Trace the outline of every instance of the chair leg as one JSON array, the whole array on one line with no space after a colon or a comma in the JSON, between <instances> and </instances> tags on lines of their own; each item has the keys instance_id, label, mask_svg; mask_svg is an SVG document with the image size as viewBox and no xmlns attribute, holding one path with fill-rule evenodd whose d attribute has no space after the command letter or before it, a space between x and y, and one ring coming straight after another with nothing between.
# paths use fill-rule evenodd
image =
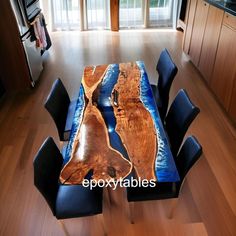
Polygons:
<instances>
[{"instance_id":1,"label":"chair leg","mask_svg":"<svg viewBox=\"0 0 236 236\"><path fill-rule=\"evenodd\" d=\"M100 220L101 225L103 230L104 236L108 235L104 220L104 218L103 214L99 214L97 215L99 222Z\"/></svg>"},{"instance_id":2,"label":"chair leg","mask_svg":"<svg viewBox=\"0 0 236 236\"><path fill-rule=\"evenodd\" d=\"M136 203L132 202L129 202L129 219L131 224L134 224L134 204Z\"/></svg>"},{"instance_id":3,"label":"chair leg","mask_svg":"<svg viewBox=\"0 0 236 236\"><path fill-rule=\"evenodd\" d=\"M59 148L60 150L64 147L65 143L66 142L60 141L59 144Z\"/></svg>"},{"instance_id":4,"label":"chair leg","mask_svg":"<svg viewBox=\"0 0 236 236\"><path fill-rule=\"evenodd\" d=\"M170 219L174 218L173 217L174 212L177 206L178 200L178 198L174 198L169 201L171 201L170 206L170 210L167 217Z\"/></svg>"},{"instance_id":5,"label":"chair leg","mask_svg":"<svg viewBox=\"0 0 236 236\"><path fill-rule=\"evenodd\" d=\"M67 230L63 221L64 220L59 220L61 226L65 235L68 236L69 236L69 234Z\"/></svg>"}]
</instances>

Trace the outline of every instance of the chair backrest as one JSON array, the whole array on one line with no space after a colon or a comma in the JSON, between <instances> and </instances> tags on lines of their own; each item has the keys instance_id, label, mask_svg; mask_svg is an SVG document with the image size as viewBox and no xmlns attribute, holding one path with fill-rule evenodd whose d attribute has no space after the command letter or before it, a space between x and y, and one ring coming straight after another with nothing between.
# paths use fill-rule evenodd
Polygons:
<instances>
[{"instance_id":1,"label":"chair backrest","mask_svg":"<svg viewBox=\"0 0 236 236\"><path fill-rule=\"evenodd\" d=\"M158 87L158 89L162 105L161 110L161 115L164 120L167 111L169 100L169 94L171 85L178 71L178 69L172 60L170 55L167 49L165 48L161 53L157 64L156 69L159 75L157 87Z\"/></svg>"},{"instance_id":2,"label":"chair backrest","mask_svg":"<svg viewBox=\"0 0 236 236\"><path fill-rule=\"evenodd\" d=\"M193 104L190 99L187 93L184 89L180 89L178 93L171 105L165 120L165 126L169 139L173 155L176 156L187 130L192 122L201 110Z\"/></svg>"},{"instance_id":3,"label":"chair backrest","mask_svg":"<svg viewBox=\"0 0 236 236\"><path fill-rule=\"evenodd\" d=\"M70 99L68 94L61 80L57 79L53 84L44 106L48 111L52 117L56 125L59 134L60 140L64 141L64 133L66 122L67 115L70 102Z\"/></svg>"},{"instance_id":4,"label":"chair backrest","mask_svg":"<svg viewBox=\"0 0 236 236\"><path fill-rule=\"evenodd\" d=\"M177 156L175 160L176 166L178 170L181 182L182 183L186 175L192 167L200 157L202 153L202 147L194 136L189 136L185 141L181 148L181 149Z\"/></svg>"},{"instance_id":5,"label":"chair backrest","mask_svg":"<svg viewBox=\"0 0 236 236\"><path fill-rule=\"evenodd\" d=\"M60 152L55 143L51 137L48 137L44 142L37 153L33 162L34 170L34 184L37 188L42 194L46 200L52 211L55 216L55 203L58 191L59 186L58 182L61 169L63 162L63 158Z\"/></svg>"}]
</instances>

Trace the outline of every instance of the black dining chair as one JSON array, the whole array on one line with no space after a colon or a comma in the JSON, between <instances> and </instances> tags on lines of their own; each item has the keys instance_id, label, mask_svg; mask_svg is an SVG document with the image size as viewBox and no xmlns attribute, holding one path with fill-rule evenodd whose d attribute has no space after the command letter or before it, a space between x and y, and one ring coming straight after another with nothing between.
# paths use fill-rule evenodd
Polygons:
<instances>
[{"instance_id":1,"label":"black dining chair","mask_svg":"<svg viewBox=\"0 0 236 236\"><path fill-rule=\"evenodd\" d=\"M60 78L58 78L58 79L54 81L53 85L44 105L48 112L49 112L55 123L58 131L59 137L61 141L68 141L69 139L71 129L76 106L76 100L71 102L68 94Z\"/></svg>"},{"instance_id":2,"label":"black dining chair","mask_svg":"<svg viewBox=\"0 0 236 236\"><path fill-rule=\"evenodd\" d=\"M178 152L184 137L189 127L200 111L200 109L192 103L187 93L184 89L181 89L176 96L169 109L164 123L165 129L168 136L171 149L173 156L176 156Z\"/></svg>"},{"instance_id":3,"label":"black dining chair","mask_svg":"<svg viewBox=\"0 0 236 236\"><path fill-rule=\"evenodd\" d=\"M83 185L63 185L59 184L59 177L63 162L63 158L60 152L52 138L48 137L42 145L35 157L33 162L34 170L34 184L44 197L48 204L54 216L60 221L63 228L65 234L68 235L68 232L63 223L62 219L90 216L102 213L103 189L98 187L91 190ZM103 223L103 229L105 232L103 217L99 220Z\"/></svg>"},{"instance_id":4,"label":"black dining chair","mask_svg":"<svg viewBox=\"0 0 236 236\"><path fill-rule=\"evenodd\" d=\"M168 108L169 98L169 94L171 86L172 83L178 71L178 69L172 60L172 59L167 49L165 48L161 53L157 64L156 69L159 75L157 86L152 84L151 86L156 102L162 122L164 119Z\"/></svg>"},{"instance_id":5,"label":"black dining chair","mask_svg":"<svg viewBox=\"0 0 236 236\"><path fill-rule=\"evenodd\" d=\"M133 215L134 211L134 202L140 201L155 200L160 200L169 199L173 201L169 203L171 204L171 210L169 216L167 216L171 218L174 210L184 182L186 176L189 171L196 162L200 157L202 153L202 147L194 136L189 136L185 141L178 154L175 159L175 163L180 177L180 181L175 183L166 182L157 182L157 185L154 187L138 187L134 188L131 187L127 188L127 199L129 203L130 215L130 219L131 223L134 223L134 219Z\"/></svg>"}]
</instances>

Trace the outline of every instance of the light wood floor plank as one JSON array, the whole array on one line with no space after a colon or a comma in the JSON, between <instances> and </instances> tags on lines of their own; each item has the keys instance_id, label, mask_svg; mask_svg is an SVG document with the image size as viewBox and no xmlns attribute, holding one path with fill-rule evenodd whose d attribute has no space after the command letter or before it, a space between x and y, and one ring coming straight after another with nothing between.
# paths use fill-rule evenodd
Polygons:
<instances>
[{"instance_id":1,"label":"light wood floor plank","mask_svg":"<svg viewBox=\"0 0 236 236\"><path fill-rule=\"evenodd\" d=\"M52 136L57 144L61 146L56 128L50 116L43 106L52 84L57 77L61 78L72 99L77 97L84 66L91 65L125 62L139 60L144 60L151 84L157 82L156 63L160 53L164 47L168 49L179 70L170 92L170 102L172 101L180 88L186 88L192 100L202 110L189 129L188 134L194 134L202 145L204 154L188 176L172 219L168 219L166 215L169 205L168 201L160 201L140 202L135 205L135 225L130 225L128 218L128 204L123 190L119 189L112 193L114 203L110 205L107 198L104 199L104 216L108 231L108 235L132 235L208 235L213 236L236 235L236 130L217 102L198 72L181 49L183 34L179 32L163 30L148 30L144 31L128 31L112 32L104 31L51 33L53 45L48 54L44 56L44 70L39 81L34 89L18 93L6 95L0 103L0 182L1 186L0 197L0 235L64 235L62 229L42 197L33 184L33 169L32 162L35 154L42 143L47 136ZM70 234L86 236L102 235L102 229L96 217L85 217L87 218L65 220L65 224Z\"/></svg>"}]
</instances>

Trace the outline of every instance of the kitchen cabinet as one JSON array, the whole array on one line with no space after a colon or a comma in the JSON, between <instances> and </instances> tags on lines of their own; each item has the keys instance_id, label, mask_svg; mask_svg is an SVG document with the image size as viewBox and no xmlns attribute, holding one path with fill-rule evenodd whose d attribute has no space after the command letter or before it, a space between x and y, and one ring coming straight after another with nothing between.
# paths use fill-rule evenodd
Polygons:
<instances>
[{"instance_id":1,"label":"kitchen cabinet","mask_svg":"<svg viewBox=\"0 0 236 236\"><path fill-rule=\"evenodd\" d=\"M236 15L231 15L228 10L221 7L219 9L216 4L214 6L202 0L191 0L188 15L188 19L184 38L183 51L189 55L191 60L201 73L209 86L233 121L236 123L236 42Z\"/></svg>"},{"instance_id":2,"label":"kitchen cabinet","mask_svg":"<svg viewBox=\"0 0 236 236\"><path fill-rule=\"evenodd\" d=\"M233 88L235 83L236 77L236 20L234 25L235 17L225 13L223 24L221 31L218 48L215 63L212 77L210 82L210 86L226 110L231 112L231 115L235 113L234 109L236 109L232 107L234 103L233 100L236 97L233 93ZM235 119L236 121L236 116Z\"/></svg>"},{"instance_id":3,"label":"kitchen cabinet","mask_svg":"<svg viewBox=\"0 0 236 236\"><path fill-rule=\"evenodd\" d=\"M189 56L190 54L191 60L195 66L198 66L200 57L202 43L204 35L205 28L206 24L209 6L209 4L202 0L198 0L195 14L193 27L191 40L190 45Z\"/></svg>"},{"instance_id":4,"label":"kitchen cabinet","mask_svg":"<svg viewBox=\"0 0 236 236\"><path fill-rule=\"evenodd\" d=\"M189 52L190 44L192 32L194 19L196 9L197 1L198 0L189 0L189 2L187 8L187 21L186 30L184 32L184 39L183 46L183 50L187 55Z\"/></svg>"},{"instance_id":5,"label":"kitchen cabinet","mask_svg":"<svg viewBox=\"0 0 236 236\"><path fill-rule=\"evenodd\" d=\"M209 7L207 20L203 39L202 46L199 63L199 69L201 73L209 85L210 81L214 65L217 49L223 19L224 13L224 11L211 5Z\"/></svg>"}]
</instances>

